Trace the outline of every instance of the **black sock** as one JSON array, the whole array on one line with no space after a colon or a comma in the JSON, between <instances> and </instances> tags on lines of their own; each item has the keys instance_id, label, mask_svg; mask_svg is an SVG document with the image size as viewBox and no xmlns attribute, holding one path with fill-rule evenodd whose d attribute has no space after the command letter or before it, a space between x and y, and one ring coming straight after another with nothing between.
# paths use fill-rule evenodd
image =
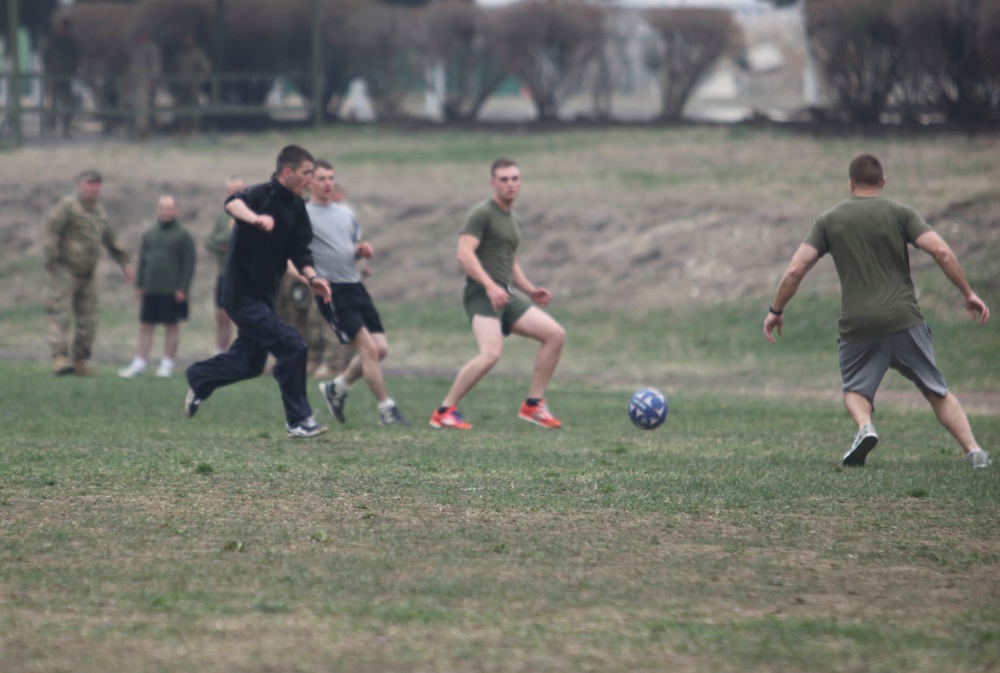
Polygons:
<instances>
[{"instance_id":1,"label":"black sock","mask_svg":"<svg viewBox=\"0 0 1000 673\"><path fill-rule=\"evenodd\" d=\"M449 408L450 407L445 407L443 406L438 408L438 413L443 414L447 412Z\"/></svg>"},{"instance_id":2,"label":"black sock","mask_svg":"<svg viewBox=\"0 0 1000 673\"><path fill-rule=\"evenodd\" d=\"M537 406L541 403L541 399L539 398L527 398L526 403L529 407L533 407Z\"/></svg>"}]
</instances>

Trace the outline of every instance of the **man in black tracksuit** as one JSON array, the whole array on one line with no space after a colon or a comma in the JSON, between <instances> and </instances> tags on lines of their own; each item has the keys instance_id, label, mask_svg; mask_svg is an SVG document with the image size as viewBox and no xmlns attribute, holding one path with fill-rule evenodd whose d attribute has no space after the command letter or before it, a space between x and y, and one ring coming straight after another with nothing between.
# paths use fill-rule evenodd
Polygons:
<instances>
[{"instance_id":1,"label":"man in black tracksuit","mask_svg":"<svg viewBox=\"0 0 1000 673\"><path fill-rule=\"evenodd\" d=\"M299 332L279 319L274 310L280 280L290 260L309 283L313 293L330 302L330 289L326 281L317 277L309 247L312 236L310 221L301 196L310 184L313 171L313 157L301 147L290 145L278 154L276 171L270 182L256 185L231 195L224 208L235 220L227 255L222 287L222 305L238 328L238 336L228 351L192 365L186 371L190 387L185 403L185 413L191 418L201 405L217 388L261 375L269 352L276 356L273 374L279 385L286 416L286 428L290 438L312 437L326 432L327 428L316 424L306 394L307 345Z\"/></svg>"}]
</instances>

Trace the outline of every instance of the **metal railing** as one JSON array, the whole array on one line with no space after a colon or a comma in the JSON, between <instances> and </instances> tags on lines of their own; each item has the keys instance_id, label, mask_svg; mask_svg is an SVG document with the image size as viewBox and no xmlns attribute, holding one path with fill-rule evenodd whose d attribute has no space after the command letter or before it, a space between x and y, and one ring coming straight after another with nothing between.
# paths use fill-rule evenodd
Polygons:
<instances>
[{"instance_id":1,"label":"metal railing","mask_svg":"<svg viewBox=\"0 0 1000 673\"><path fill-rule=\"evenodd\" d=\"M186 77L167 75L156 78L146 106L136 105L140 82L125 75L87 80L80 78L54 78L38 72L13 74L0 72L0 140L19 145L24 137L44 138L64 119L71 117L74 131L99 126L106 132L133 122L138 114L148 114L157 128L176 127L178 119L193 119L210 129L224 121L260 117L262 121L276 123L313 120L319 126L326 115L322 105L301 95L275 95L276 88L284 88L296 80L305 82L307 76L301 73L252 72L248 73L214 73L208 76ZM192 100L191 91L196 92L196 104L178 102L183 99ZM11 96L15 90L21 93L15 101Z\"/></svg>"}]
</instances>

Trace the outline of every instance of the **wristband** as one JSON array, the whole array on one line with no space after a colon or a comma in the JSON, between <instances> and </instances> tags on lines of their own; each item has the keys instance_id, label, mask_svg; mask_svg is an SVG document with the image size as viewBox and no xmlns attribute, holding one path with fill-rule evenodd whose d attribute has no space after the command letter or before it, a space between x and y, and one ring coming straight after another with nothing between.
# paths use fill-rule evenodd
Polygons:
<instances>
[{"instance_id":1,"label":"wristband","mask_svg":"<svg viewBox=\"0 0 1000 673\"><path fill-rule=\"evenodd\" d=\"M774 314L772 315L780 316L783 314L783 310L776 310L772 307L769 307L769 313Z\"/></svg>"},{"instance_id":2,"label":"wristband","mask_svg":"<svg viewBox=\"0 0 1000 673\"><path fill-rule=\"evenodd\" d=\"M310 276L306 279L309 286L312 287L314 281L316 281L318 277L314 275Z\"/></svg>"}]
</instances>

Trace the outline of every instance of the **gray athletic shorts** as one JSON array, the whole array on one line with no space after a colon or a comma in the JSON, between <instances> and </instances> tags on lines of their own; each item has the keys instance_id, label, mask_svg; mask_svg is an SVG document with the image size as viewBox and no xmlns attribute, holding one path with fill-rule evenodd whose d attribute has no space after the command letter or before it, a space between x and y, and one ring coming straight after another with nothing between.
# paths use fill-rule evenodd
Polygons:
<instances>
[{"instance_id":1,"label":"gray athletic shorts","mask_svg":"<svg viewBox=\"0 0 1000 673\"><path fill-rule=\"evenodd\" d=\"M948 389L944 377L936 367L930 329L926 323L885 335L863 339L839 342L839 358L844 392L853 392L865 396L873 405L876 392L885 374L890 367L897 370L905 377L914 383L925 397L931 393L941 396L947 395Z\"/></svg>"}]
</instances>

